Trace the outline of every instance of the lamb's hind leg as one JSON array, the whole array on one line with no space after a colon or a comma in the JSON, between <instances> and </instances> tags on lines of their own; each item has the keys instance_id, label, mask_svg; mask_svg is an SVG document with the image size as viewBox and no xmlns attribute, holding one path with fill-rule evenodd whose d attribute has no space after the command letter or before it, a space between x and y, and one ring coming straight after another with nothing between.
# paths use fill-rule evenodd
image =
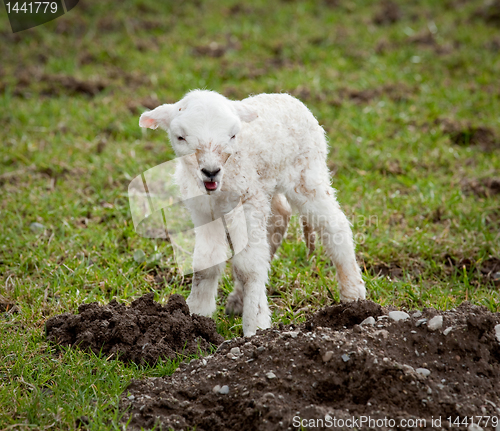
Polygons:
<instances>
[{"instance_id":1,"label":"lamb's hind leg","mask_svg":"<svg viewBox=\"0 0 500 431\"><path fill-rule=\"evenodd\" d=\"M227 299L225 311L227 315L242 315L243 311L243 300L244 294L243 287L243 283L238 276L237 271L235 271L233 265L233 282L234 284L233 291L229 294Z\"/></svg>"},{"instance_id":2,"label":"lamb's hind leg","mask_svg":"<svg viewBox=\"0 0 500 431\"><path fill-rule=\"evenodd\" d=\"M292 214L292 210L284 195L276 194L271 201L271 214L269 218L268 225L267 236L270 249L270 258L271 260L281 244L286 232Z\"/></svg>"},{"instance_id":3,"label":"lamb's hind leg","mask_svg":"<svg viewBox=\"0 0 500 431\"><path fill-rule=\"evenodd\" d=\"M270 254L271 260L274 256L274 255L284 239L292 214L292 210L285 196L281 194L276 194L271 201L271 215L268 224L268 240L270 247ZM315 233L313 227L309 224L305 218L301 218L301 220L304 237L308 251L308 257L315 251Z\"/></svg>"},{"instance_id":4,"label":"lamb's hind leg","mask_svg":"<svg viewBox=\"0 0 500 431\"><path fill-rule=\"evenodd\" d=\"M302 225L304 238L308 251L308 257L313 253L315 249L315 245L316 235L314 229L311 225L309 225L307 220L305 217L301 217L301 221Z\"/></svg>"},{"instance_id":5,"label":"lamb's hind leg","mask_svg":"<svg viewBox=\"0 0 500 431\"><path fill-rule=\"evenodd\" d=\"M335 198L335 191L325 183L312 190L299 193L294 189L286 197L297 207L309 226L319 233L325 250L336 266L339 285L340 296L342 300L349 301L366 298L366 291L359 266L356 261L353 238L350 224Z\"/></svg>"}]
</instances>

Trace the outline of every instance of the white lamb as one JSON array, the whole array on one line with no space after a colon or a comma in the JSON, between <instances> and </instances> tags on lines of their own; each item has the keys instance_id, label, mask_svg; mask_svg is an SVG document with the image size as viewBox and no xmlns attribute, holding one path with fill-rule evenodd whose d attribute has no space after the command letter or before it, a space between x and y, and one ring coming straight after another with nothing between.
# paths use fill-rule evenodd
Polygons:
<instances>
[{"instance_id":1,"label":"white lamb","mask_svg":"<svg viewBox=\"0 0 500 431\"><path fill-rule=\"evenodd\" d=\"M271 321L266 292L270 262L285 233L291 214L290 206L301 215L306 242L310 252L314 247L314 232L318 232L326 252L336 266L341 300L347 301L365 299L366 292L360 269L356 261L351 228L335 197L326 164L327 144L324 131L307 107L297 99L287 94L262 94L239 101L232 101L215 92L195 89L177 103L162 105L140 117L140 126L154 129L158 127L167 130L174 150L179 160L176 175L184 200L200 195L200 190L217 198L217 193L227 191L235 192L241 197L248 231L249 242L244 249L232 257L234 289L228 298L226 313L242 313L244 336L254 335L257 329L270 327ZM215 312L218 280L225 266L226 244L197 233L194 254L194 272L192 289L187 302L192 313L210 316ZM190 208L194 223L207 218L210 208L199 206ZM206 262L214 257L217 262L224 262L207 268Z\"/></svg>"}]
</instances>

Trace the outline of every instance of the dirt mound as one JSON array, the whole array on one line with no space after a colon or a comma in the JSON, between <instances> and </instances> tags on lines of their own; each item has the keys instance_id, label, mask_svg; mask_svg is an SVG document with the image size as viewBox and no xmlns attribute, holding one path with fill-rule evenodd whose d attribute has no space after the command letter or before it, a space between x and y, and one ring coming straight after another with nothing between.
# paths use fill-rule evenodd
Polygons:
<instances>
[{"instance_id":1,"label":"dirt mound","mask_svg":"<svg viewBox=\"0 0 500 431\"><path fill-rule=\"evenodd\" d=\"M183 297L176 294L170 297L167 304L163 306L153 300L153 292L136 300L128 307L114 300L102 307L97 303L83 304L79 306L77 315L66 313L49 319L46 323L46 332L48 340L62 346L77 346L83 349L92 350L95 354L115 355L125 362L134 362L140 364L155 364L159 358L175 358L179 352L186 355L199 353L199 349L206 352L211 349L212 344L218 345L225 340L217 333L215 323L212 319L197 315L191 315Z\"/></svg>"},{"instance_id":2,"label":"dirt mound","mask_svg":"<svg viewBox=\"0 0 500 431\"><path fill-rule=\"evenodd\" d=\"M336 330L341 330L347 328L352 328L354 325L359 324L368 317L377 317L383 314L383 310L381 306L371 301L359 301L352 303L343 303L326 307L316 313L308 319L305 326L309 331L315 327L327 327Z\"/></svg>"},{"instance_id":3,"label":"dirt mound","mask_svg":"<svg viewBox=\"0 0 500 431\"><path fill-rule=\"evenodd\" d=\"M161 429L184 429L195 426L197 430L269 430L298 429L301 425L308 429L434 429L449 429L448 417L453 421L460 420L462 429L471 416L489 416L500 420L500 340L499 314L465 303L455 310L443 312L432 309L412 313L406 320L396 320L399 316L364 300L360 303L330 307L311 317L310 322L321 322L322 326L310 325L290 326L262 331L250 339L238 338L224 342L214 355L182 365L172 376L131 382L120 403L123 410L128 409L123 420L130 420L129 429L151 428L158 422ZM362 320L370 310L385 313L374 324L351 325ZM383 420L373 425L360 420ZM489 424L479 423L484 429L491 429L491 417ZM340 330L331 330L330 324Z\"/></svg>"}]
</instances>

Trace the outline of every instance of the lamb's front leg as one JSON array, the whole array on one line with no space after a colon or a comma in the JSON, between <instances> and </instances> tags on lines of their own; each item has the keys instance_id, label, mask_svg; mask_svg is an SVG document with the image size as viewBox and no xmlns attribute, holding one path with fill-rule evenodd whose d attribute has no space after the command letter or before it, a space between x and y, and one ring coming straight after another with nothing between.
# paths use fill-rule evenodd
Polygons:
<instances>
[{"instance_id":1,"label":"lamb's front leg","mask_svg":"<svg viewBox=\"0 0 500 431\"><path fill-rule=\"evenodd\" d=\"M243 332L245 336L251 336L255 334L258 328L265 329L271 327L271 318L266 293L266 284L268 280L268 273L270 265L269 260L269 246L267 241L266 216L267 215L254 211L253 216L247 217L249 238L249 242L245 248L233 257L233 269L238 279L242 283L243 293Z\"/></svg>"},{"instance_id":2,"label":"lamb's front leg","mask_svg":"<svg viewBox=\"0 0 500 431\"><path fill-rule=\"evenodd\" d=\"M224 227L220 219L196 228L196 243L194 253L193 265L194 273L191 292L186 302L189 306L190 312L210 317L216 311L216 297L219 278L225 266L225 263L228 257L227 252L226 237Z\"/></svg>"},{"instance_id":3,"label":"lamb's front leg","mask_svg":"<svg viewBox=\"0 0 500 431\"><path fill-rule=\"evenodd\" d=\"M243 328L243 332L245 336L251 336L255 334L258 328L265 329L271 327L271 319L266 292L266 284L268 277L268 272L269 264L266 250L265 259L258 257L250 247L248 251L244 251L233 258L234 270L237 274L238 279L242 282L244 295L243 300L243 314L242 318Z\"/></svg>"}]
</instances>

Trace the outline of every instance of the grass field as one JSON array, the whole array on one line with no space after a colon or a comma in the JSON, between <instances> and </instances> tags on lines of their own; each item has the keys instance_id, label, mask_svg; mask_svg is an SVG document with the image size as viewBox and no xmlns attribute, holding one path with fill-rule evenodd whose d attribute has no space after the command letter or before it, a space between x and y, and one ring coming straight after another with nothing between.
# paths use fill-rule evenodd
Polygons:
<instances>
[{"instance_id":1,"label":"grass field","mask_svg":"<svg viewBox=\"0 0 500 431\"><path fill-rule=\"evenodd\" d=\"M133 177L173 157L165 133L138 128L139 113L162 103L175 101L192 88L209 88L236 99L263 92L289 92L307 104L328 133L331 148L329 164L340 203L351 220L358 244L357 251L371 301L410 309L428 307L451 308L466 300L500 312L500 63L499 6L457 0L385 3L337 0L239 1L189 0L179 2L144 0L116 2L83 0L71 13L45 25L13 35L6 14L0 11L0 296L0 429L73 429L81 416L93 418L88 429L119 429L117 403L130 378L171 374L177 363L165 363L153 368L132 367L76 351L57 351L45 341L44 322L49 316L74 311L80 303L116 299L127 303L152 290L159 301L165 301L171 293L189 294L190 279L176 272L171 248L166 241L140 238L134 231L128 205L127 186ZM268 289L275 323L303 320L306 313L338 299L334 269L319 248L309 260L295 219L272 267ZM229 269L220 288L217 322L220 333L227 337L241 336L241 319L225 317L222 308L232 283ZM148 260L138 264L133 256L140 249Z\"/></svg>"}]
</instances>

